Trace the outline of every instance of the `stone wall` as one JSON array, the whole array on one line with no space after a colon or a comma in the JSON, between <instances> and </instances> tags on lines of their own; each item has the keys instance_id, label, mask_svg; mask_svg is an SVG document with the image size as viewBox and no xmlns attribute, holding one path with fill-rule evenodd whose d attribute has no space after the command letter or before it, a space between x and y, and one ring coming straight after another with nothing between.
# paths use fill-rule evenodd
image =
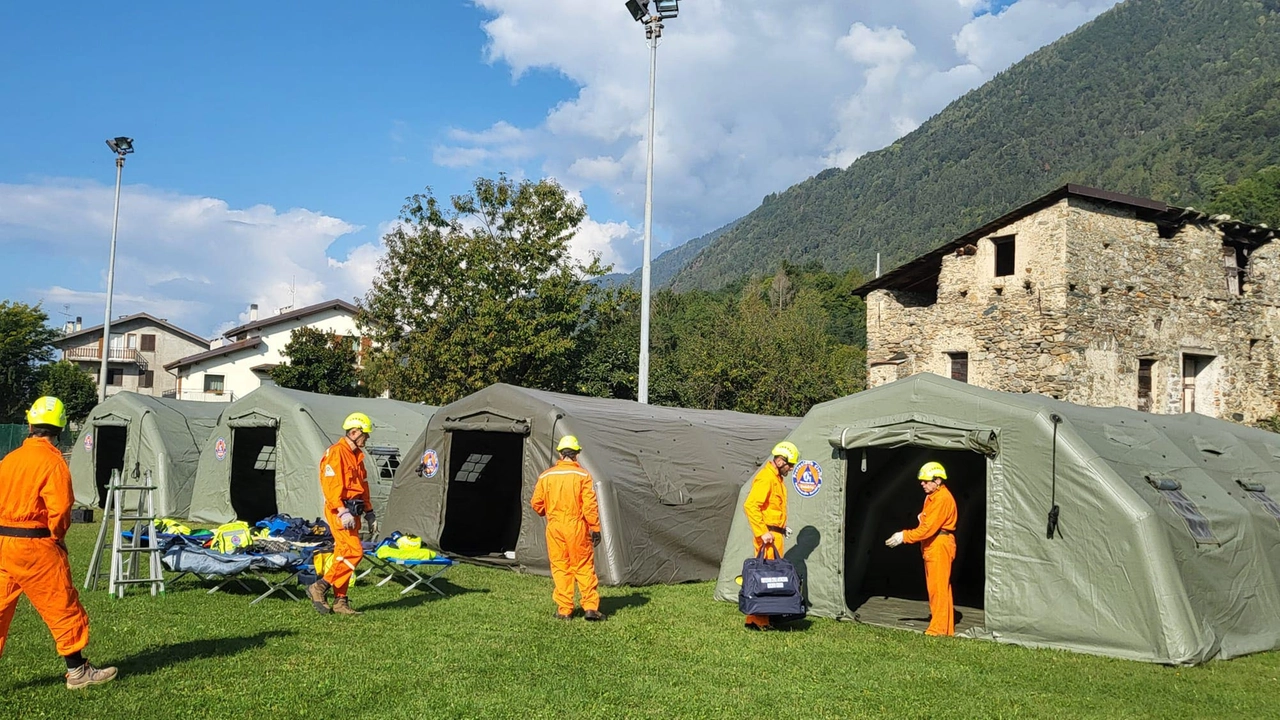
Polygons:
<instances>
[{"instance_id":1,"label":"stone wall","mask_svg":"<svg viewBox=\"0 0 1280 720\"><path fill-rule=\"evenodd\" d=\"M1139 359L1152 359L1152 412L1182 412L1184 354L1213 358L1195 380L1197 412L1252 421L1277 414L1277 374L1280 285L1280 248L1266 244L1251 254L1243 295L1229 292L1224 268L1222 231L1208 220L1188 224L1171 237L1162 238L1156 224L1138 218L1132 209L1118 208L1073 196L999 229L941 263L936 304L900 291L876 290L867 296L869 385L876 386L922 371L949 376L951 352L968 352L968 381L976 385L1009 392L1036 392L1085 405L1137 407ZM995 277L995 237L1015 236L1015 274Z\"/></svg>"}]
</instances>

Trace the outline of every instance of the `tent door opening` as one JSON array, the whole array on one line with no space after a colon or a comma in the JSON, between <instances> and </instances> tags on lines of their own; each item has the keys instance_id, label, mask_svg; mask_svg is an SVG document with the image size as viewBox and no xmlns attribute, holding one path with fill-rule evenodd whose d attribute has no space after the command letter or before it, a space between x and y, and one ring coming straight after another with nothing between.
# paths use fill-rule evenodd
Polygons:
<instances>
[{"instance_id":1,"label":"tent door opening","mask_svg":"<svg viewBox=\"0 0 1280 720\"><path fill-rule=\"evenodd\" d=\"M515 550L521 527L523 475L522 468L524 436L512 433L467 431L452 431L450 435L445 513L440 542L442 550L468 556L500 555Z\"/></svg>"},{"instance_id":2,"label":"tent door opening","mask_svg":"<svg viewBox=\"0 0 1280 720\"><path fill-rule=\"evenodd\" d=\"M923 631L931 620L920 545L904 545L893 549L885 547L884 540L897 531L916 527L925 497L916 475L925 462L940 461L948 472L947 486L957 501L958 517L956 533L957 551L950 576L956 616L956 632L984 625L985 561L987 488L987 464L985 456L971 451L943 451L910 446L897 448L854 448L846 451L849 482L845 513L845 601L858 622Z\"/></svg>"},{"instance_id":3,"label":"tent door opening","mask_svg":"<svg viewBox=\"0 0 1280 720\"><path fill-rule=\"evenodd\" d=\"M120 470L123 478L128 433L126 427L105 425L94 427L94 468L99 507L105 507L110 475L113 470Z\"/></svg>"},{"instance_id":4,"label":"tent door opening","mask_svg":"<svg viewBox=\"0 0 1280 720\"><path fill-rule=\"evenodd\" d=\"M231 503L237 519L252 523L277 513L276 483L277 429L272 427L243 427L232 429L230 456L230 493Z\"/></svg>"}]
</instances>

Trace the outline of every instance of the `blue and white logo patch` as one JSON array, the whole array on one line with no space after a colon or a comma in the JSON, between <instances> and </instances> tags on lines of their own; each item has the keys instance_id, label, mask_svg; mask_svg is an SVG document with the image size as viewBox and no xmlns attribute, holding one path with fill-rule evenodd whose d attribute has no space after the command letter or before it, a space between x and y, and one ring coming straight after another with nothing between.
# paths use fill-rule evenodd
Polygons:
<instances>
[{"instance_id":1,"label":"blue and white logo patch","mask_svg":"<svg viewBox=\"0 0 1280 720\"><path fill-rule=\"evenodd\" d=\"M422 476L428 478L434 477L437 473L439 469L438 453L433 449L427 449L423 454L420 468Z\"/></svg>"},{"instance_id":2,"label":"blue and white logo patch","mask_svg":"<svg viewBox=\"0 0 1280 720\"><path fill-rule=\"evenodd\" d=\"M822 482L822 472L818 462L807 460L798 464L793 471L793 482L797 491L804 497L812 497L820 490Z\"/></svg>"}]
</instances>

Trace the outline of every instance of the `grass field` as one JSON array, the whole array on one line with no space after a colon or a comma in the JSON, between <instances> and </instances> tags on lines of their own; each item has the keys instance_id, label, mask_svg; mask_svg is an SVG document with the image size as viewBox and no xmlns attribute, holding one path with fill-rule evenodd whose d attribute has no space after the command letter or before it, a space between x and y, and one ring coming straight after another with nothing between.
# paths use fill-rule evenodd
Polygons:
<instances>
[{"instance_id":1,"label":"grass field","mask_svg":"<svg viewBox=\"0 0 1280 720\"><path fill-rule=\"evenodd\" d=\"M181 581L164 596L154 599L141 590L119 601L101 591L82 595L92 621L91 660L120 667L120 679L76 694L62 687L62 667L47 631L25 600L21 601L0 671L0 717L257 718L421 717L723 718L902 717L907 718L1280 717L1280 652L1178 669L1050 651L1036 651L979 641L929 638L914 633L818 619L797 632L747 633L735 606L711 600L711 584L603 589L607 623L553 620L549 579L494 569L458 565L446 574L447 599L418 590L402 598L392 586L353 588L353 604L368 613L362 617L317 616L306 603L270 598L250 608L246 593L206 595L196 583ZM75 526L69 539L77 583L83 580L95 527Z\"/></svg>"}]
</instances>

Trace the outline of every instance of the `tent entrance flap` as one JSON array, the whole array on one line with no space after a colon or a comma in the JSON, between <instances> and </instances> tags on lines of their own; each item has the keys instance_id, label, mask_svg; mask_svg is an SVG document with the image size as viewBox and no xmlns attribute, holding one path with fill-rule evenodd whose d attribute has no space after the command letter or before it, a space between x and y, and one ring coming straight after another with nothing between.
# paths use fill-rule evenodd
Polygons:
<instances>
[{"instance_id":1,"label":"tent entrance flap","mask_svg":"<svg viewBox=\"0 0 1280 720\"><path fill-rule=\"evenodd\" d=\"M107 491L112 470L120 470L123 476L128 435L127 427L112 425L97 425L94 430L95 437L94 452L94 471L99 507L105 507Z\"/></svg>"},{"instance_id":2,"label":"tent entrance flap","mask_svg":"<svg viewBox=\"0 0 1280 720\"><path fill-rule=\"evenodd\" d=\"M951 574L957 632L984 625L985 558L987 491L987 458L977 452L962 450L941 450L912 446L851 448L846 450L848 486L845 514L845 603L857 620L878 625L923 630L930 621L923 559L918 545L888 549L883 541L897 531L916 527L925 496L916 475L924 462L939 461L947 471L947 485L956 500L959 514L956 532L957 551Z\"/></svg>"},{"instance_id":3,"label":"tent entrance flap","mask_svg":"<svg viewBox=\"0 0 1280 720\"><path fill-rule=\"evenodd\" d=\"M231 503L237 519L252 523L277 513L276 482L277 432L274 427L233 427L230 454L230 491Z\"/></svg>"},{"instance_id":4,"label":"tent entrance flap","mask_svg":"<svg viewBox=\"0 0 1280 720\"><path fill-rule=\"evenodd\" d=\"M521 527L523 475L522 470L524 438L521 434L501 432L454 431L449 433L448 483L446 492L445 513L440 542L442 550L463 555L477 556L503 553L515 550Z\"/></svg>"}]
</instances>

